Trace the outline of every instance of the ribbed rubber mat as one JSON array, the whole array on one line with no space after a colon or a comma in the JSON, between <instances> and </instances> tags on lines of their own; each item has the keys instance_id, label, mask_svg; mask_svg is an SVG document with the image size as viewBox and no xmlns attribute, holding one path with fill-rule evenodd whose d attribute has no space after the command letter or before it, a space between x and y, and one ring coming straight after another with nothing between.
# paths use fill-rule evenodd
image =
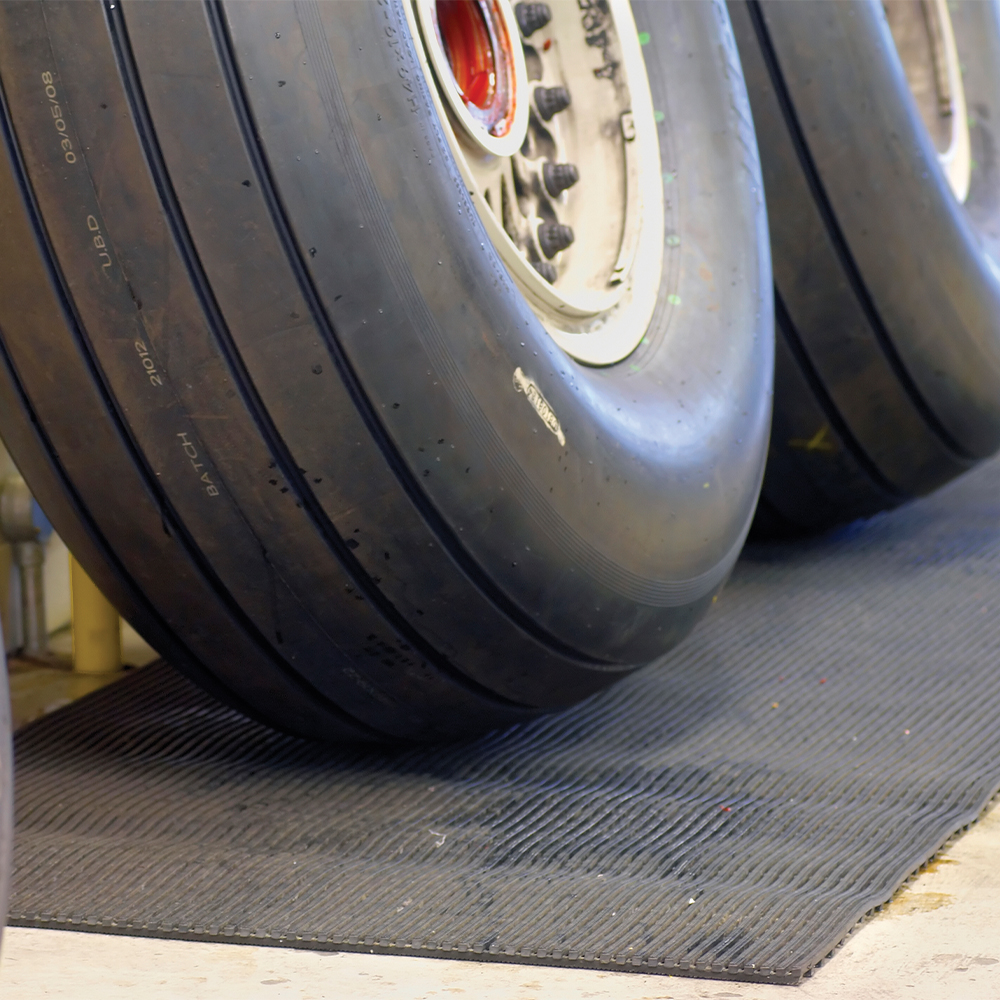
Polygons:
<instances>
[{"instance_id":1,"label":"ribbed rubber mat","mask_svg":"<svg viewBox=\"0 0 1000 1000\"><path fill-rule=\"evenodd\" d=\"M151 667L29 727L19 736L14 923L334 949L356 949L795 982L959 829L976 817L1000 786L1000 463L993 462L928 499L806 545L749 549L714 611L675 655L571 711L461 745L378 752L323 749L274 733L217 705L165 667Z\"/></svg>"}]
</instances>

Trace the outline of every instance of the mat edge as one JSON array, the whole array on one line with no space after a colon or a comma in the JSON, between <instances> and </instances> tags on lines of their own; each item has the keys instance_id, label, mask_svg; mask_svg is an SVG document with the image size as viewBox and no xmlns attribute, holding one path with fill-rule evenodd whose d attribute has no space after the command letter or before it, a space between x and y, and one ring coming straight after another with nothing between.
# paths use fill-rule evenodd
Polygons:
<instances>
[{"instance_id":1,"label":"mat edge","mask_svg":"<svg viewBox=\"0 0 1000 1000\"><path fill-rule=\"evenodd\" d=\"M766 974L739 970L713 970L672 966L617 962L582 958L577 959L488 953L442 948L423 948L406 945L391 945L327 941L312 939L211 933L102 923L95 921L50 920L10 915L6 926L45 930L68 931L168 940L295 949L333 954L341 952L404 957L413 957L533 966L542 966L612 972L692 978L719 981L738 981L762 984L795 986L810 973L811 969Z\"/></svg>"}]
</instances>

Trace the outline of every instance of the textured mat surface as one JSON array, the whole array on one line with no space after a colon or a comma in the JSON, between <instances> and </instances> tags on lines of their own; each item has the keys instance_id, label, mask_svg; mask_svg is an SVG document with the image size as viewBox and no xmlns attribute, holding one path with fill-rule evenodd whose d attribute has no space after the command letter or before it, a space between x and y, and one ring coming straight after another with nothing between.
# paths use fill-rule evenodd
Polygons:
<instances>
[{"instance_id":1,"label":"textured mat surface","mask_svg":"<svg viewBox=\"0 0 1000 1000\"><path fill-rule=\"evenodd\" d=\"M929 499L806 545L749 549L712 614L672 657L570 712L457 746L380 753L325 750L276 734L219 707L165 667L151 667L31 726L17 738L17 835L13 923L342 949L351 948L794 982L828 954L852 927L984 807L1000 785L1000 467L995 461Z\"/></svg>"}]
</instances>

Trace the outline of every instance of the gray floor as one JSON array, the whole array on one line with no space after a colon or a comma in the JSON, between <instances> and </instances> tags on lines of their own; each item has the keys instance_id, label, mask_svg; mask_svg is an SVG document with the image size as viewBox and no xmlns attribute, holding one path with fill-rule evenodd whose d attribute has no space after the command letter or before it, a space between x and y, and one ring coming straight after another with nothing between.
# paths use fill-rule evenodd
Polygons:
<instances>
[{"instance_id":1,"label":"gray floor","mask_svg":"<svg viewBox=\"0 0 1000 1000\"><path fill-rule=\"evenodd\" d=\"M423 1000L466 997L485 1000L693 1000L700 997L744 1000L997 1000L1000 990L1000 811L995 808L895 897L880 915L859 929L830 961L800 986L772 986L432 959L307 952L289 949L149 939L13 927L6 932L0 968L0 992L5 1000L68 998L75 1000L164 1000L183 997L198 1000Z\"/></svg>"}]
</instances>

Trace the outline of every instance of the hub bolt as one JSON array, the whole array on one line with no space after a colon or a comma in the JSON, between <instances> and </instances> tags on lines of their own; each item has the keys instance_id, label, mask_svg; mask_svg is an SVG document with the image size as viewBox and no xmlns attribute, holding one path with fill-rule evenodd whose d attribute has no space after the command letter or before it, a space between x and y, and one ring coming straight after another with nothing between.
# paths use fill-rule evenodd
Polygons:
<instances>
[{"instance_id":1,"label":"hub bolt","mask_svg":"<svg viewBox=\"0 0 1000 1000\"><path fill-rule=\"evenodd\" d=\"M540 115L544 121L548 121L556 114L570 106L571 102L570 94L565 87L558 86L549 88L537 87L534 92L535 104Z\"/></svg>"},{"instance_id":2,"label":"hub bolt","mask_svg":"<svg viewBox=\"0 0 1000 1000\"><path fill-rule=\"evenodd\" d=\"M539 245L545 257L550 259L573 243L575 237L571 227L553 222L544 222L538 228L537 232Z\"/></svg>"},{"instance_id":3,"label":"hub bolt","mask_svg":"<svg viewBox=\"0 0 1000 1000\"><path fill-rule=\"evenodd\" d=\"M522 2L515 5L514 12L519 27L524 38L528 38L532 33L548 24L552 16L551 9L547 3L534 3Z\"/></svg>"},{"instance_id":4,"label":"hub bolt","mask_svg":"<svg viewBox=\"0 0 1000 1000\"><path fill-rule=\"evenodd\" d=\"M564 163L554 164L550 162L546 162L543 167L543 178L545 187L550 196L557 197L560 193L576 184L579 179L579 172L576 166L570 163Z\"/></svg>"},{"instance_id":5,"label":"hub bolt","mask_svg":"<svg viewBox=\"0 0 1000 1000\"><path fill-rule=\"evenodd\" d=\"M557 277L557 271L554 265L547 261L535 261L531 264L537 272L547 281L552 285Z\"/></svg>"}]
</instances>

